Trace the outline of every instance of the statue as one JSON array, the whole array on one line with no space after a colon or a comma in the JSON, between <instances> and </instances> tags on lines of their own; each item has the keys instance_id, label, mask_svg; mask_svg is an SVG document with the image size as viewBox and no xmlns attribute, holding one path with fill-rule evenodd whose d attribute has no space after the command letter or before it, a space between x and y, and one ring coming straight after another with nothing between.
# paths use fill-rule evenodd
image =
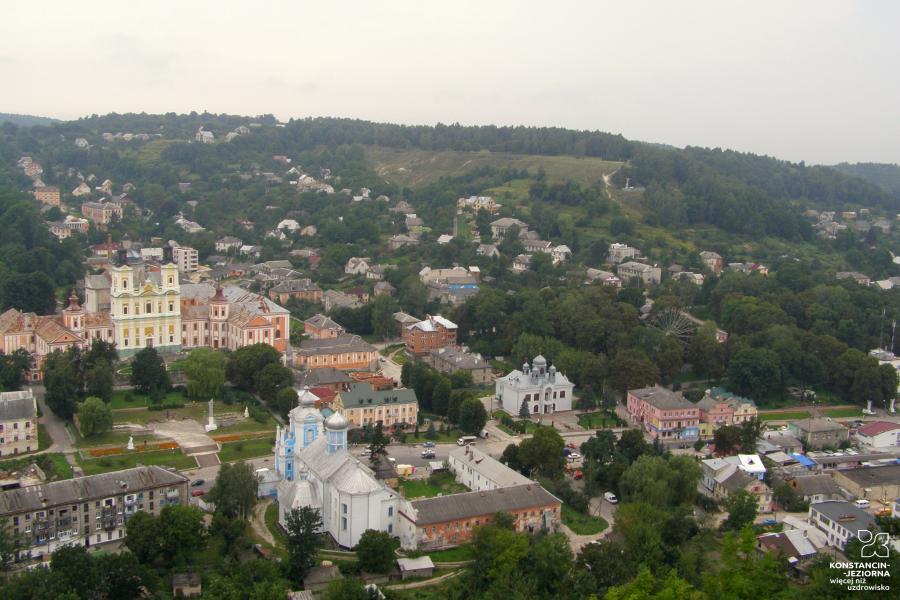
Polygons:
<instances>
[{"instance_id":1,"label":"statue","mask_svg":"<svg viewBox=\"0 0 900 600\"><path fill-rule=\"evenodd\" d=\"M245 410L244 411L243 416L245 419L249 418L249 410L248 406L245 406Z\"/></svg>"},{"instance_id":2,"label":"statue","mask_svg":"<svg viewBox=\"0 0 900 600\"><path fill-rule=\"evenodd\" d=\"M126 449L129 450L134 450L135 448L134 443L133 436L129 436L129 438Z\"/></svg>"},{"instance_id":3,"label":"statue","mask_svg":"<svg viewBox=\"0 0 900 600\"><path fill-rule=\"evenodd\" d=\"M209 408L208 424L205 426L205 430L208 432L216 430L219 426L215 423L214 414L214 403L213 399L210 399L208 404Z\"/></svg>"}]
</instances>

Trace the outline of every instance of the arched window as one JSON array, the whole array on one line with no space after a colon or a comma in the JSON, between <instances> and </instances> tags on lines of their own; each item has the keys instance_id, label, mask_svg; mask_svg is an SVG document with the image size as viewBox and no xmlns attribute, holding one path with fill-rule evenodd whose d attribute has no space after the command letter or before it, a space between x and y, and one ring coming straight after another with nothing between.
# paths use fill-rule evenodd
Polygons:
<instances>
[{"instance_id":1,"label":"arched window","mask_svg":"<svg viewBox=\"0 0 900 600\"><path fill-rule=\"evenodd\" d=\"M123 305L123 315L127 315L128 313L128 305L126 304L127 305Z\"/></svg>"}]
</instances>

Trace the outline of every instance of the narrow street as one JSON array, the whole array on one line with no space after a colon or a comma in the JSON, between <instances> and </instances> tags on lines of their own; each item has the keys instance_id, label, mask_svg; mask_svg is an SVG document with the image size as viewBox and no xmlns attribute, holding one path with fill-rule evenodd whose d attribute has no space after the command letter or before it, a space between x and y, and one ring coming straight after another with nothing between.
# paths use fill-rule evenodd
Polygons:
<instances>
[{"instance_id":1,"label":"narrow street","mask_svg":"<svg viewBox=\"0 0 900 600\"><path fill-rule=\"evenodd\" d=\"M64 421L53 413L45 403L45 388L41 385L36 385L31 387L40 411L41 416L38 420L52 440L51 446L35 454L55 452L62 453L76 474L80 471L75 456L75 442Z\"/></svg>"}]
</instances>

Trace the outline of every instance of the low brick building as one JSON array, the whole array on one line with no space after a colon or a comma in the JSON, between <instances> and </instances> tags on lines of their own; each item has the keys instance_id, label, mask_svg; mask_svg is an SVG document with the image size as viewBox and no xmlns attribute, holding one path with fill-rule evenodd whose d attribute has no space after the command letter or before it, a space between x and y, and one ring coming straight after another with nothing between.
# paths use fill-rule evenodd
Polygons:
<instances>
[{"instance_id":1,"label":"low brick building","mask_svg":"<svg viewBox=\"0 0 900 600\"><path fill-rule=\"evenodd\" d=\"M824 418L813 418L811 419L802 419L790 422L789 427L790 432L803 442L808 449L821 449L827 447L837 448L843 442L849 440L849 430L839 422Z\"/></svg>"},{"instance_id":2,"label":"low brick building","mask_svg":"<svg viewBox=\"0 0 900 600\"><path fill-rule=\"evenodd\" d=\"M59 188L54 186L43 186L35 189L34 192L35 199L42 204L50 206L59 206L60 204L61 197Z\"/></svg>"},{"instance_id":3,"label":"low brick building","mask_svg":"<svg viewBox=\"0 0 900 600\"><path fill-rule=\"evenodd\" d=\"M486 491L479 491L415 500L399 510L402 548L429 551L456 546L469 541L475 528L492 523L497 512L504 512L513 516L515 530L520 532L557 531L561 521L561 501L537 484L529 484Z\"/></svg>"},{"instance_id":4,"label":"low brick building","mask_svg":"<svg viewBox=\"0 0 900 600\"><path fill-rule=\"evenodd\" d=\"M293 279L281 282L269 289L268 294L269 298L281 304L286 304L288 300L295 299L321 303L323 300L323 292L321 288L309 278L302 278L300 279Z\"/></svg>"},{"instance_id":5,"label":"low brick building","mask_svg":"<svg viewBox=\"0 0 900 600\"><path fill-rule=\"evenodd\" d=\"M469 352L467 348L454 346L430 350L425 361L438 371L444 373L452 373L458 371L468 372L472 377L473 383L477 385L489 384L493 381L492 366L479 354Z\"/></svg>"},{"instance_id":6,"label":"low brick building","mask_svg":"<svg viewBox=\"0 0 900 600\"><path fill-rule=\"evenodd\" d=\"M403 327L402 338L409 353L420 356L426 356L432 350L457 345L457 325L451 321L439 315L432 316L428 315L425 320Z\"/></svg>"},{"instance_id":7,"label":"low brick building","mask_svg":"<svg viewBox=\"0 0 900 600\"><path fill-rule=\"evenodd\" d=\"M340 325L325 315L317 314L304 321L304 330L307 335L314 339L329 339L336 338L345 333L345 329Z\"/></svg>"},{"instance_id":8,"label":"low brick building","mask_svg":"<svg viewBox=\"0 0 900 600\"><path fill-rule=\"evenodd\" d=\"M343 334L333 338L303 340L295 354L295 366L313 369L331 367L336 369L349 370L367 370L372 369L378 364L378 350L363 340L359 336L350 334Z\"/></svg>"}]
</instances>

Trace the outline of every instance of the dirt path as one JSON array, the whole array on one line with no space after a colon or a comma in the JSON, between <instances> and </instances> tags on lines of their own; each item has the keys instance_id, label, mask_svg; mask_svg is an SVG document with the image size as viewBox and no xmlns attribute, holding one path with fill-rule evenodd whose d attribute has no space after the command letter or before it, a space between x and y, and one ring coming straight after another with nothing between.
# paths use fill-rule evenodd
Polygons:
<instances>
[{"instance_id":1,"label":"dirt path","mask_svg":"<svg viewBox=\"0 0 900 600\"><path fill-rule=\"evenodd\" d=\"M464 571L454 571L441 576L426 580L404 584L384 586L389 589L395 590L414 589L427 587L439 584L445 581L458 576Z\"/></svg>"},{"instance_id":2,"label":"dirt path","mask_svg":"<svg viewBox=\"0 0 900 600\"><path fill-rule=\"evenodd\" d=\"M252 530L261 538L268 543L275 547L276 543L274 538L265 523L265 514L268 506L272 504L272 499L265 499L257 504L253 511L253 515L250 521Z\"/></svg>"}]
</instances>

